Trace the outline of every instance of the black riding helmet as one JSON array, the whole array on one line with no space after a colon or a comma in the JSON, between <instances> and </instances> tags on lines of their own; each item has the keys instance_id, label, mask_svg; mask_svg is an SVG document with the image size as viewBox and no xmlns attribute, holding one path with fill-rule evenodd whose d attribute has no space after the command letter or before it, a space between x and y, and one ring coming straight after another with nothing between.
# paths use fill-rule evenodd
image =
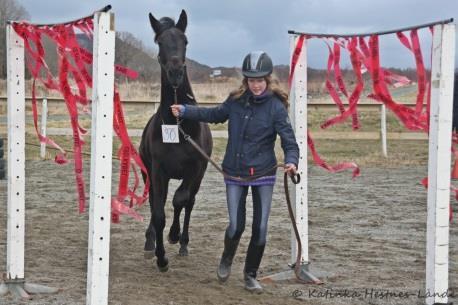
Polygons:
<instances>
[{"instance_id":1,"label":"black riding helmet","mask_svg":"<svg viewBox=\"0 0 458 305\"><path fill-rule=\"evenodd\" d=\"M273 66L271 58L267 54L266 52L262 51L254 51L246 55L243 62L242 69L242 73L245 77L250 78L258 78L267 76L271 74L273 70Z\"/></svg>"}]
</instances>

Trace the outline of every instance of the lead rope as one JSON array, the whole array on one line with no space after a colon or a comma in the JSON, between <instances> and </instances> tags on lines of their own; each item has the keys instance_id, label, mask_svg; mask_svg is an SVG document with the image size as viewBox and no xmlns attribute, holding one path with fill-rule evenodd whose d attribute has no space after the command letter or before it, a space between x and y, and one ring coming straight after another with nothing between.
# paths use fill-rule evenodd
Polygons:
<instances>
[{"instance_id":1,"label":"lead rope","mask_svg":"<svg viewBox=\"0 0 458 305\"><path fill-rule=\"evenodd\" d=\"M310 281L305 280L301 278L301 264L302 248L302 244L291 203L289 191L288 186L288 174L284 172L284 188L286 200L289 216L290 217L298 247L297 255L294 270L297 280L302 283L310 283ZM187 134L186 134L179 124L178 129L183 136L185 140L189 142L201 155L215 167L217 171L221 173L226 179L230 179L242 182L252 181L258 178L263 176L269 172L277 168L285 168L285 164L280 163L262 173L257 175L244 178L231 176L224 172L222 168L208 156L196 142ZM300 174L296 173L294 176L290 176L291 180L294 184L300 183Z\"/></svg>"},{"instance_id":2,"label":"lead rope","mask_svg":"<svg viewBox=\"0 0 458 305\"><path fill-rule=\"evenodd\" d=\"M175 86L173 86L174 92L174 105L177 105L178 104L177 93L177 87ZM177 125L180 126L181 120L177 115L176 119Z\"/></svg>"},{"instance_id":3,"label":"lead rope","mask_svg":"<svg viewBox=\"0 0 458 305\"><path fill-rule=\"evenodd\" d=\"M222 174L226 179L230 179L242 182L246 182L255 180L278 168L285 168L285 164L279 163L271 168L257 175L244 178L240 177L235 177L227 174L216 162L212 160L202 148L192 139L190 135L186 134L180 125L181 121L177 116L176 118L179 131L183 136L185 140L189 142L204 158L214 166L216 170ZM297 280L302 283L308 283L310 282L301 278L301 264L302 248L302 244L294 215L290 198L288 186L288 174L284 172L284 188L286 200L289 216L290 217L298 247L296 261L294 265L294 269ZM296 173L294 176L290 176L291 180L294 184L300 183L300 174ZM177 98L176 87L174 87L174 105L178 104Z\"/></svg>"}]
</instances>

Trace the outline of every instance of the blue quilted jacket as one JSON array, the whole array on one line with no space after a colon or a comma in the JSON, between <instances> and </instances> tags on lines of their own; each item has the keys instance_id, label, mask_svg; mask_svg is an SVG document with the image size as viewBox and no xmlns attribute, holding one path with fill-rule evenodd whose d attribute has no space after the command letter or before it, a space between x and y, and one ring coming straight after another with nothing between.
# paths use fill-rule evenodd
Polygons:
<instances>
[{"instance_id":1,"label":"blue quilted jacket","mask_svg":"<svg viewBox=\"0 0 458 305\"><path fill-rule=\"evenodd\" d=\"M226 173L233 176L244 177L265 173L269 175L275 174L275 170L267 171L278 163L274 151L275 141L278 133L281 140L281 145L285 156L284 163L292 163L298 166L299 150L286 108L278 97L269 90L259 96L254 96L248 89L239 99L229 96L226 101L217 107L207 108L190 105L186 105L181 118L212 123L222 123L228 120L228 141L222 167Z\"/></svg>"}]
</instances>

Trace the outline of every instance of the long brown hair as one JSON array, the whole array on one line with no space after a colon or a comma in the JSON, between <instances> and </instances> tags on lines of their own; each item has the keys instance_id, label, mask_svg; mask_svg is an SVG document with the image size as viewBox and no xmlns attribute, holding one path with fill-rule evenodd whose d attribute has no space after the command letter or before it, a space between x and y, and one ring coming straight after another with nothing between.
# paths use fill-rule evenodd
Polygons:
<instances>
[{"instance_id":1,"label":"long brown hair","mask_svg":"<svg viewBox=\"0 0 458 305\"><path fill-rule=\"evenodd\" d=\"M273 92L281 101L288 110L289 105L288 98L288 94L280 88L278 80L274 78L270 75L267 76L263 78L265 79L267 85L265 90L269 90ZM242 81L242 82L241 86L237 89L231 92L231 95L236 99L240 98L248 89L248 79L245 77Z\"/></svg>"}]
</instances>

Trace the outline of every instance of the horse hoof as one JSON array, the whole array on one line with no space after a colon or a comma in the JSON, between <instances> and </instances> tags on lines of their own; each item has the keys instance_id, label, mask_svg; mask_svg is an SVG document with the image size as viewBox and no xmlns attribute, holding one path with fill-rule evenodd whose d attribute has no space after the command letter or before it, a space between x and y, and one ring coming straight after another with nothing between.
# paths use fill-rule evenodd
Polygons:
<instances>
[{"instance_id":1,"label":"horse hoof","mask_svg":"<svg viewBox=\"0 0 458 305\"><path fill-rule=\"evenodd\" d=\"M179 256L184 256L182 257L187 256L188 256L188 252L187 247L182 247L184 246L180 247L179 252Z\"/></svg>"},{"instance_id":2,"label":"horse hoof","mask_svg":"<svg viewBox=\"0 0 458 305\"><path fill-rule=\"evenodd\" d=\"M167 272L169 269L169 265L167 260L165 263L165 265L161 266L158 262L157 264L158 270L161 272Z\"/></svg>"},{"instance_id":3,"label":"horse hoof","mask_svg":"<svg viewBox=\"0 0 458 305\"><path fill-rule=\"evenodd\" d=\"M168 264L163 267L158 266L158 270L163 273L163 272L167 272L169 268Z\"/></svg>"},{"instance_id":4,"label":"horse hoof","mask_svg":"<svg viewBox=\"0 0 458 305\"><path fill-rule=\"evenodd\" d=\"M169 236L168 239L169 244L176 244L179 240L179 238L175 240L173 239Z\"/></svg>"},{"instance_id":5,"label":"horse hoof","mask_svg":"<svg viewBox=\"0 0 458 305\"><path fill-rule=\"evenodd\" d=\"M154 258L155 254L154 255L154 251L149 251L145 250L144 253L144 258L146 259L150 259Z\"/></svg>"},{"instance_id":6,"label":"horse hoof","mask_svg":"<svg viewBox=\"0 0 458 305\"><path fill-rule=\"evenodd\" d=\"M174 238L171 237L171 234L168 235L168 240L169 244L175 244L179 241L180 237L180 234L179 234Z\"/></svg>"}]
</instances>

